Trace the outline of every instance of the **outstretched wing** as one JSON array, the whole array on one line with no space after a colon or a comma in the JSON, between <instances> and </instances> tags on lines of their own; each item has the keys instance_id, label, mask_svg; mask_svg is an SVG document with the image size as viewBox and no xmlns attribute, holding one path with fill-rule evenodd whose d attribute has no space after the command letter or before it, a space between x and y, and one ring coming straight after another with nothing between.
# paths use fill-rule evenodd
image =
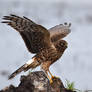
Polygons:
<instances>
[{"instance_id":1,"label":"outstretched wing","mask_svg":"<svg viewBox=\"0 0 92 92\"><path fill-rule=\"evenodd\" d=\"M51 41L54 42L55 42L63 38L68 35L71 31L70 28L71 24L69 23L70 24L65 23L63 26L63 24L57 25L56 26L49 29Z\"/></svg>"},{"instance_id":2,"label":"outstretched wing","mask_svg":"<svg viewBox=\"0 0 92 92\"><path fill-rule=\"evenodd\" d=\"M48 46L49 44L50 46L50 34L47 29L42 26L35 23L31 20L25 17L22 17L24 18L14 15L11 14L10 16L4 16L4 18L2 19L6 20L1 23L5 23L9 25L15 29L15 30L19 32L23 39L28 49L31 53L37 53L42 49Z\"/></svg>"}]
</instances>

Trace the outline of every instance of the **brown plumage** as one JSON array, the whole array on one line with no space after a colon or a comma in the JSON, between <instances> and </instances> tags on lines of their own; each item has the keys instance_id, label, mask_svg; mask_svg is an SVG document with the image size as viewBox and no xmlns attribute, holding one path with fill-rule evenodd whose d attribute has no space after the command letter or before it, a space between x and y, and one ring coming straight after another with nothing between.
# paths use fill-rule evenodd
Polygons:
<instances>
[{"instance_id":1,"label":"brown plumage","mask_svg":"<svg viewBox=\"0 0 92 92\"><path fill-rule=\"evenodd\" d=\"M15 29L15 30L19 32L23 39L27 48L29 51L29 52L37 54L32 58L32 59L27 62L17 70L9 76L9 80L10 79L14 77L19 73L23 71L27 71L27 70L36 68L37 66L41 65L41 67L45 72L47 75L48 77L48 71L51 74L49 70L50 65L57 61L62 55L67 47L67 42L64 40L61 39L63 38L69 34L70 32L70 23L69 25L65 23L64 25L62 24L56 26L52 28L47 30L47 29L40 25L35 23L31 20L25 17L22 17L24 18L14 15L11 14L10 16L5 16L3 17L4 21L1 23L5 23L9 25Z\"/></svg>"}]
</instances>

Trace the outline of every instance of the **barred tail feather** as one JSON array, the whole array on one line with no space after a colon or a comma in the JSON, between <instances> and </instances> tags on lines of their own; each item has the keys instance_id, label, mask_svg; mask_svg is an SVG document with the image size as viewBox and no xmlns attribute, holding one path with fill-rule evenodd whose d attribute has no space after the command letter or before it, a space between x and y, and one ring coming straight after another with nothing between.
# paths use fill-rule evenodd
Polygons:
<instances>
[{"instance_id":1,"label":"barred tail feather","mask_svg":"<svg viewBox=\"0 0 92 92\"><path fill-rule=\"evenodd\" d=\"M31 68L32 69L33 69L40 65L39 62L34 60L34 58L32 59L27 62L22 66L10 75L9 78L10 79L14 78L16 75L23 71L25 72Z\"/></svg>"},{"instance_id":2,"label":"barred tail feather","mask_svg":"<svg viewBox=\"0 0 92 92\"><path fill-rule=\"evenodd\" d=\"M24 71L25 65L25 64L22 66L10 75L8 79L12 79L13 78L18 74L23 71Z\"/></svg>"}]
</instances>

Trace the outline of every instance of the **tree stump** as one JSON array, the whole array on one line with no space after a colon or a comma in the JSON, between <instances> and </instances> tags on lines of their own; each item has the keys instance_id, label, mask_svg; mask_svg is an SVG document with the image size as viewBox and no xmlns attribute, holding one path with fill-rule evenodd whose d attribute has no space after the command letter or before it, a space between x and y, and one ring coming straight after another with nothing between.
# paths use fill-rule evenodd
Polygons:
<instances>
[{"instance_id":1,"label":"tree stump","mask_svg":"<svg viewBox=\"0 0 92 92\"><path fill-rule=\"evenodd\" d=\"M1 92L73 92L75 91L68 90L65 88L61 80L59 79L61 78L53 78L53 82L51 85L48 79L43 71L35 71L37 72L33 72L26 76L21 76L20 81L21 81L19 85L17 86L19 87L13 87L15 86L11 85L8 87L7 87L0 91Z\"/></svg>"}]
</instances>

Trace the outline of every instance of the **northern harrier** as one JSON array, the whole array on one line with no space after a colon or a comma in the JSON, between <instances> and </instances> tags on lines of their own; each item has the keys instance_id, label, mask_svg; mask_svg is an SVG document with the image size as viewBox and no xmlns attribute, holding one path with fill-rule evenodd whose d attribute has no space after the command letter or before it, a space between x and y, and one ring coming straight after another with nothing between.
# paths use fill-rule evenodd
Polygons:
<instances>
[{"instance_id":1,"label":"northern harrier","mask_svg":"<svg viewBox=\"0 0 92 92\"><path fill-rule=\"evenodd\" d=\"M47 75L49 79L48 73L53 77L50 71L49 70L50 65L57 61L60 58L67 47L67 42L64 40L61 39L63 38L69 34L70 32L70 25L72 24L66 24L68 23L57 25L56 26L51 28L52 29L47 29L44 27L38 24L37 24L31 20L25 17L21 17L14 15L11 14L10 16L4 16L3 19L6 20L1 23L5 23L9 25L15 29L15 30L19 32L19 33L22 37L29 52L37 54L32 58L32 59L27 62L13 73L9 76L9 80L10 79L14 77L18 74L23 71L25 72L30 69L33 69L40 65L41 65L41 69L43 69L46 74L47 74Z\"/></svg>"}]
</instances>

